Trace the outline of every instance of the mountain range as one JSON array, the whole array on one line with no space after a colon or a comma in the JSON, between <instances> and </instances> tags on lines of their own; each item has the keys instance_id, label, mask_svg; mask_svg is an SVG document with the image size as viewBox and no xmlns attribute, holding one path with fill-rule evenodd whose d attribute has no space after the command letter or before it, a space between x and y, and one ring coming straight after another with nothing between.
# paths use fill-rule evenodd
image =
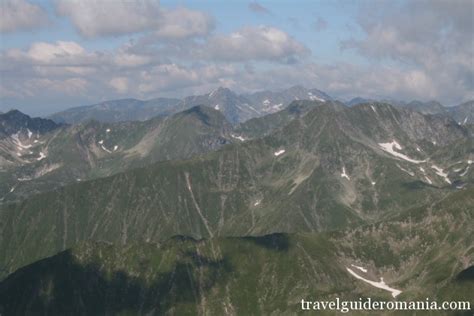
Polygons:
<instances>
[{"instance_id":1,"label":"mountain range","mask_svg":"<svg viewBox=\"0 0 474 316\"><path fill-rule=\"evenodd\" d=\"M68 112L75 120L32 118L15 110L0 115L0 292L0 314L132 314L219 315L300 314L300 299L357 299L364 296L382 300L401 299L472 300L474 259L472 222L474 215L474 129L471 122L472 102L441 111L437 103L390 104L371 100L349 106L318 91L295 87L282 91L239 95L222 87L206 95L183 98L163 112L153 111L134 118L119 110L110 123L95 120L99 106ZM114 103L114 111L122 106Z\"/></svg>"}]
</instances>

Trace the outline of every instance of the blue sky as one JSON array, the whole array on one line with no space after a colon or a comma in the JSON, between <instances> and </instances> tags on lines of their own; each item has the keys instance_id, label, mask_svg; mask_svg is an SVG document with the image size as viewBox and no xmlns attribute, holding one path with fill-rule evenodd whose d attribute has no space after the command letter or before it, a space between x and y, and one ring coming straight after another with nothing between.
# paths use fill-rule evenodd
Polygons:
<instances>
[{"instance_id":1,"label":"blue sky","mask_svg":"<svg viewBox=\"0 0 474 316\"><path fill-rule=\"evenodd\" d=\"M320 89L339 99L356 97L437 100L450 105L473 99L473 2L466 0L444 1L233 1L166 1L144 0L139 2L123 1L56 0L51 1L5 0L1 3L0 40L0 112L15 107L35 115L46 114L73 106L99 102L103 100L130 97L145 99L161 96L182 96L207 92L218 86L226 86L238 92L285 88L297 84Z\"/></svg>"}]
</instances>

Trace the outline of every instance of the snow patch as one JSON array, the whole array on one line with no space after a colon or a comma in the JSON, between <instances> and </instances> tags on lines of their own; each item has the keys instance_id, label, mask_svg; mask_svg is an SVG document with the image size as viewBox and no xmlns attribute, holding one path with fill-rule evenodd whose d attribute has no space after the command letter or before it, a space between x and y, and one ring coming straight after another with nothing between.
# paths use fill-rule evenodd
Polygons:
<instances>
[{"instance_id":1,"label":"snow patch","mask_svg":"<svg viewBox=\"0 0 474 316\"><path fill-rule=\"evenodd\" d=\"M370 105L371 109L375 112L373 113L377 113L375 107L372 105Z\"/></svg>"},{"instance_id":2,"label":"snow patch","mask_svg":"<svg viewBox=\"0 0 474 316\"><path fill-rule=\"evenodd\" d=\"M33 134L28 128L27 131L29 140Z\"/></svg>"},{"instance_id":3,"label":"snow patch","mask_svg":"<svg viewBox=\"0 0 474 316\"><path fill-rule=\"evenodd\" d=\"M415 176L415 173L406 169L405 169L398 164L396 164L398 168L409 175L413 177Z\"/></svg>"},{"instance_id":4,"label":"snow patch","mask_svg":"<svg viewBox=\"0 0 474 316\"><path fill-rule=\"evenodd\" d=\"M468 165L463 173L460 174L461 177L465 176L469 170L470 165Z\"/></svg>"},{"instance_id":5,"label":"snow patch","mask_svg":"<svg viewBox=\"0 0 474 316\"><path fill-rule=\"evenodd\" d=\"M261 200L258 200L252 205L257 206L261 203Z\"/></svg>"},{"instance_id":6,"label":"snow patch","mask_svg":"<svg viewBox=\"0 0 474 316\"><path fill-rule=\"evenodd\" d=\"M445 182L449 183L447 184L452 184L452 183L447 176L448 176L444 171L444 170L434 165L432 165L431 168L434 169L436 174L441 177L444 178Z\"/></svg>"},{"instance_id":7,"label":"snow patch","mask_svg":"<svg viewBox=\"0 0 474 316\"><path fill-rule=\"evenodd\" d=\"M374 181L372 181L371 184L373 186L375 186L376 182Z\"/></svg>"},{"instance_id":8,"label":"snow patch","mask_svg":"<svg viewBox=\"0 0 474 316\"><path fill-rule=\"evenodd\" d=\"M110 130L112 129L108 128L106 129L106 133L108 133L112 131Z\"/></svg>"},{"instance_id":9,"label":"snow patch","mask_svg":"<svg viewBox=\"0 0 474 316\"><path fill-rule=\"evenodd\" d=\"M215 110L219 110L220 108L219 104L216 104L214 107Z\"/></svg>"},{"instance_id":10,"label":"snow patch","mask_svg":"<svg viewBox=\"0 0 474 316\"><path fill-rule=\"evenodd\" d=\"M271 102L267 99L262 102L263 105L268 106L270 103Z\"/></svg>"},{"instance_id":11,"label":"snow patch","mask_svg":"<svg viewBox=\"0 0 474 316\"><path fill-rule=\"evenodd\" d=\"M396 298L395 297L402 293L402 291L389 287L384 281L381 277L379 282L368 280L360 276L349 268L346 267L347 271L352 275L358 279L359 279L375 287L391 292L392 297Z\"/></svg>"},{"instance_id":12,"label":"snow patch","mask_svg":"<svg viewBox=\"0 0 474 316\"><path fill-rule=\"evenodd\" d=\"M113 153L111 151L107 149L104 145L101 145L101 148L105 151L109 153Z\"/></svg>"},{"instance_id":13,"label":"snow patch","mask_svg":"<svg viewBox=\"0 0 474 316\"><path fill-rule=\"evenodd\" d=\"M47 155L42 152L39 153L40 156L37 158L35 159L38 161L40 161L47 157Z\"/></svg>"},{"instance_id":14,"label":"snow patch","mask_svg":"<svg viewBox=\"0 0 474 316\"><path fill-rule=\"evenodd\" d=\"M368 271L368 270L360 266L359 266L352 264L350 265L355 268L356 268L365 273L369 272Z\"/></svg>"},{"instance_id":15,"label":"snow patch","mask_svg":"<svg viewBox=\"0 0 474 316\"><path fill-rule=\"evenodd\" d=\"M113 151L115 151L119 148L118 147L116 144L113 149Z\"/></svg>"},{"instance_id":16,"label":"snow patch","mask_svg":"<svg viewBox=\"0 0 474 316\"><path fill-rule=\"evenodd\" d=\"M104 141L102 140L101 140L97 143L101 145L102 145Z\"/></svg>"},{"instance_id":17,"label":"snow patch","mask_svg":"<svg viewBox=\"0 0 474 316\"><path fill-rule=\"evenodd\" d=\"M401 153L395 151L394 148L398 150L402 150L402 148L399 143L395 140L391 141L393 142L387 143L379 143L378 145L385 151L398 158L408 161L412 163L418 164L427 161L425 160L417 160L410 158L407 156Z\"/></svg>"},{"instance_id":18,"label":"snow patch","mask_svg":"<svg viewBox=\"0 0 474 316\"><path fill-rule=\"evenodd\" d=\"M350 178L346 172L345 167L343 167L342 170L341 177L344 178L345 178L350 181Z\"/></svg>"},{"instance_id":19,"label":"snow patch","mask_svg":"<svg viewBox=\"0 0 474 316\"><path fill-rule=\"evenodd\" d=\"M274 152L274 156L279 156L284 153L285 153L285 149L284 149Z\"/></svg>"},{"instance_id":20,"label":"snow patch","mask_svg":"<svg viewBox=\"0 0 474 316\"><path fill-rule=\"evenodd\" d=\"M237 139L241 141L244 141L247 140L243 137L239 135L237 135L231 134L231 137Z\"/></svg>"},{"instance_id":21,"label":"snow patch","mask_svg":"<svg viewBox=\"0 0 474 316\"><path fill-rule=\"evenodd\" d=\"M424 168L420 166L419 169L424 175L424 177L427 183L431 185L432 183L431 179L427 177L426 173Z\"/></svg>"},{"instance_id":22,"label":"snow patch","mask_svg":"<svg viewBox=\"0 0 474 316\"><path fill-rule=\"evenodd\" d=\"M316 101L314 100L324 102L327 101L323 99L315 95L314 95L310 92L308 92L309 99L313 101Z\"/></svg>"}]
</instances>

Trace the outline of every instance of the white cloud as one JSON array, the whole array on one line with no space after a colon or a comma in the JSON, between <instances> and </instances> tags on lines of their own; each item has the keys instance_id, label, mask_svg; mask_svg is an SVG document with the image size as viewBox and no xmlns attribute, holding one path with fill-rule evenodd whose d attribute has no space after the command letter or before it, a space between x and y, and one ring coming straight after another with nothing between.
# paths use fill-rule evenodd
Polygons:
<instances>
[{"instance_id":1,"label":"white cloud","mask_svg":"<svg viewBox=\"0 0 474 316\"><path fill-rule=\"evenodd\" d=\"M47 63L58 59L65 58L81 56L85 54L85 49L78 44L74 42L68 41L59 41L53 44L42 42L33 43L27 53L27 56L34 60L39 62L43 62Z\"/></svg>"},{"instance_id":2,"label":"white cloud","mask_svg":"<svg viewBox=\"0 0 474 316\"><path fill-rule=\"evenodd\" d=\"M49 21L47 14L40 6L31 3L25 0L2 0L0 3L0 32L11 32L28 30L32 30L39 27L47 25Z\"/></svg>"},{"instance_id":3,"label":"white cloud","mask_svg":"<svg viewBox=\"0 0 474 316\"><path fill-rule=\"evenodd\" d=\"M49 92L53 92L68 95L75 96L82 93L85 93L87 89L87 81L82 78L71 78L64 80L51 79L41 78L36 78L34 79L30 79L25 81L25 91L27 95L34 96L39 94L43 94Z\"/></svg>"},{"instance_id":4,"label":"white cloud","mask_svg":"<svg viewBox=\"0 0 474 316\"><path fill-rule=\"evenodd\" d=\"M474 13L472 1L419 0L400 3L388 2L370 3L360 8L359 24L366 36L361 39L346 40L342 44L342 48L353 48L370 60L378 59L382 62L388 61L397 63L400 69L408 69L404 80L413 86L413 90L418 89L423 89L426 95L448 102L459 102L471 96L474 82L474 65L472 57L474 53L474 38L472 34L474 27Z\"/></svg>"},{"instance_id":5,"label":"white cloud","mask_svg":"<svg viewBox=\"0 0 474 316\"><path fill-rule=\"evenodd\" d=\"M240 30L228 35L220 35L210 38L208 42L202 50L201 54L208 58L232 61L263 60L274 60L290 62L296 58L304 56L309 54L309 49L286 33L274 27L262 26L257 27L245 27Z\"/></svg>"},{"instance_id":6,"label":"white cloud","mask_svg":"<svg viewBox=\"0 0 474 316\"><path fill-rule=\"evenodd\" d=\"M128 79L124 77L115 77L109 81L109 86L116 90L118 93L122 94L127 92L128 90Z\"/></svg>"},{"instance_id":7,"label":"white cloud","mask_svg":"<svg viewBox=\"0 0 474 316\"><path fill-rule=\"evenodd\" d=\"M106 1L84 0L56 0L56 7L58 14L69 17L76 28L82 35L89 38L105 36L116 36L148 31L153 32L160 38L182 38L199 35L206 35L213 27L213 19L209 16L201 12L187 9L183 7L179 7L175 9L162 9L158 0L125 1L127 0Z\"/></svg>"},{"instance_id":8,"label":"white cloud","mask_svg":"<svg viewBox=\"0 0 474 316\"><path fill-rule=\"evenodd\" d=\"M208 34L214 27L214 20L208 15L198 11L194 11L183 7L179 7L175 9L162 10L158 22L157 29L154 34L159 38L178 39L186 38L196 36L203 36Z\"/></svg>"}]
</instances>

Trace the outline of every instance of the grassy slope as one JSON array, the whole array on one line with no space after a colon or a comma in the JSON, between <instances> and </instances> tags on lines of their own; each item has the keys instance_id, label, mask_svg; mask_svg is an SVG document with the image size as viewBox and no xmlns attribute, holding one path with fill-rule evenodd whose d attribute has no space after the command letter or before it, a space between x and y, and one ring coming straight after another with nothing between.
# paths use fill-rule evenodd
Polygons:
<instances>
[{"instance_id":1,"label":"grassy slope","mask_svg":"<svg viewBox=\"0 0 474 316\"><path fill-rule=\"evenodd\" d=\"M317 234L276 234L259 237L216 238L198 241L182 237L177 237L162 243L132 243L122 246L100 243L80 243L71 249L21 269L0 284L0 305L7 314L19 314L43 311L49 314L130 314L143 313L186 315L206 314L211 315L233 314L240 315L256 315L265 314L284 315L300 313L299 299L356 299L363 297L385 300L392 299L388 292L374 288L352 277L345 269L352 263L369 268L369 279L375 280L383 276L388 285L402 290L399 300L423 300L427 297L438 300L472 300L473 281L464 275L464 281L460 281L459 274L474 263L472 243L474 234L471 223L474 218L474 190L459 191L428 207L412 209L392 220L340 232Z\"/></svg>"}]
</instances>

